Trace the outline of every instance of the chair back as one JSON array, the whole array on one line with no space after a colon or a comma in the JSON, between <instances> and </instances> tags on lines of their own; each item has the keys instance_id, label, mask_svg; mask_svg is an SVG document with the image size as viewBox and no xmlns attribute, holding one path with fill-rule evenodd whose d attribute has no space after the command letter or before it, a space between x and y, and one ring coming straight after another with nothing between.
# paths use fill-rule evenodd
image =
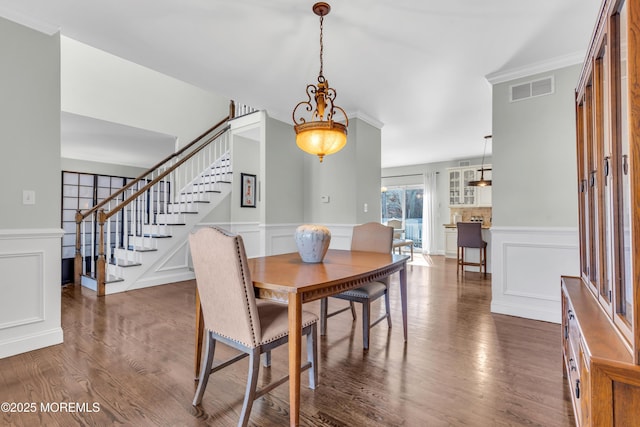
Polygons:
<instances>
[{"instance_id":1,"label":"chair back","mask_svg":"<svg viewBox=\"0 0 640 427\"><path fill-rule=\"evenodd\" d=\"M481 229L481 223L477 222L457 222L457 247L477 248L481 248L484 246L484 242L482 238Z\"/></svg>"},{"instance_id":2,"label":"chair back","mask_svg":"<svg viewBox=\"0 0 640 427\"><path fill-rule=\"evenodd\" d=\"M384 225L377 222L370 222L360 225L354 226L352 235L351 250L386 253L390 253L392 249L393 237L393 227Z\"/></svg>"},{"instance_id":3,"label":"chair back","mask_svg":"<svg viewBox=\"0 0 640 427\"><path fill-rule=\"evenodd\" d=\"M253 286L249 269L242 237L227 232L217 227L207 227L190 234L189 241L193 265L206 328L220 335L225 336L246 346L254 348L261 340L261 331Z\"/></svg>"},{"instance_id":4,"label":"chair back","mask_svg":"<svg viewBox=\"0 0 640 427\"><path fill-rule=\"evenodd\" d=\"M396 239L400 239L402 236L403 232L401 231L402 227L402 221L400 220L392 219L387 221L387 225L393 228L394 230L393 238Z\"/></svg>"}]
</instances>

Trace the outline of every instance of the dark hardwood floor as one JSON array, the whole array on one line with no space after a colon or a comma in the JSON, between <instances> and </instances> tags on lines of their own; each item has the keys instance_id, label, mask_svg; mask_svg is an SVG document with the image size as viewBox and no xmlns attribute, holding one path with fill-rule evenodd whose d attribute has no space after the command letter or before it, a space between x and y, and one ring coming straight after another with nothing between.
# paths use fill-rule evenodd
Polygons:
<instances>
[{"instance_id":1,"label":"dark hardwood floor","mask_svg":"<svg viewBox=\"0 0 640 427\"><path fill-rule=\"evenodd\" d=\"M319 340L319 387L315 390L307 389L307 375L302 376L301 424L311 426L573 426L569 392L562 378L560 325L490 313L491 283L476 273L466 273L463 279L456 278L455 261L419 255L408 269L409 291L409 342L403 340L398 286L392 286L393 329L388 329L384 321L372 329L369 352L363 352L360 322L352 323L349 311L328 320L328 335ZM189 281L97 298L93 292L71 286L62 289L63 344L0 360L0 400L34 412L0 412L0 424L20 426L97 426L114 425L137 426L236 426L244 392L247 364L246 359L212 376L201 409L190 406L193 397L194 281ZM284 384L254 403L250 425L281 426L288 425L288 387ZM261 370L261 380L276 379L287 372L286 345L273 353L273 367ZM305 307L319 312L319 304L313 303ZM231 354L231 350L220 345L220 353ZM345 303L331 299L331 307ZM372 310L382 309L378 301Z\"/></svg>"}]
</instances>

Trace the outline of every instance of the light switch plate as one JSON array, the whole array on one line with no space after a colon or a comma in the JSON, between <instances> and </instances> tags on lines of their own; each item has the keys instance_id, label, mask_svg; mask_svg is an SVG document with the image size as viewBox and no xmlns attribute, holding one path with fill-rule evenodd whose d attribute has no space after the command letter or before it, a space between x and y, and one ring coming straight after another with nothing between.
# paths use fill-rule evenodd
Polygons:
<instances>
[{"instance_id":1,"label":"light switch plate","mask_svg":"<svg viewBox=\"0 0 640 427\"><path fill-rule=\"evenodd\" d=\"M23 205L34 205L35 203L35 191L31 190L23 190Z\"/></svg>"},{"instance_id":2,"label":"light switch plate","mask_svg":"<svg viewBox=\"0 0 640 427\"><path fill-rule=\"evenodd\" d=\"M321 198L321 202L324 203L329 203L330 198L329 197L328 195L322 195Z\"/></svg>"}]
</instances>

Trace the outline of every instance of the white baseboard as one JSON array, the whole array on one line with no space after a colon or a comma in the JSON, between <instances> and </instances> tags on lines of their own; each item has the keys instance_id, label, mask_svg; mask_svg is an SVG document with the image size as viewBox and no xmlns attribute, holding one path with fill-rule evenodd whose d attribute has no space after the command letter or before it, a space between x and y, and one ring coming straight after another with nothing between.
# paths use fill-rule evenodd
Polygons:
<instances>
[{"instance_id":1,"label":"white baseboard","mask_svg":"<svg viewBox=\"0 0 640 427\"><path fill-rule=\"evenodd\" d=\"M53 345L59 344L63 342L63 331L61 327L57 327L50 330L46 330L27 335L23 335L10 339L0 341L0 359Z\"/></svg>"}]
</instances>

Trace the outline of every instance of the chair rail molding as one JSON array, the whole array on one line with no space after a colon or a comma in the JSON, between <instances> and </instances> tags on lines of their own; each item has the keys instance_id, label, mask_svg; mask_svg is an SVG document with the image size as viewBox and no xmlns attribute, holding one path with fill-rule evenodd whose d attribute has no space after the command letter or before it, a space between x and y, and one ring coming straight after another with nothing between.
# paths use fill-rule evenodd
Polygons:
<instances>
[{"instance_id":1,"label":"chair rail molding","mask_svg":"<svg viewBox=\"0 0 640 427\"><path fill-rule=\"evenodd\" d=\"M0 284L0 359L63 342L63 332L61 326L61 238L64 233L62 229L0 229L0 269L2 276Z\"/></svg>"},{"instance_id":2,"label":"chair rail molding","mask_svg":"<svg viewBox=\"0 0 640 427\"><path fill-rule=\"evenodd\" d=\"M560 323L561 319L561 303L559 289L560 275L579 275L579 265L578 229L573 227L498 227L491 228L491 238L492 242L491 257L493 261L491 312L499 314L504 314L537 320Z\"/></svg>"},{"instance_id":3,"label":"chair rail molding","mask_svg":"<svg viewBox=\"0 0 640 427\"><path fill-rule=\"evenodd\" d=\"M194 232L199 228L213 226L217 226L242 236L248 258L263 256L277 255L279 254L297 252L297 248L294 237L295 231L297 227L306 222L286 223L263 224L256 222L231 222L233 223L213 222L209 223L201 222L194 228ZM351 243L352 232L354 224L327 224L320 224L330 229L331 235L331 240L330 249L340 249L349 250Z\"/></svg>"},{"instance_id":4,"label":"chair rail molding","mask_svg":"<svg viewBox=\"0 0 640 427\"><path fill-rule=\"evenodd\" d=\"M294 237L295 232L297 227L304 223L282 223L278 224L272 224L264 225L266 244L266 251L265 255L275 255L285 253L297 252L297 248ZM350 249L351 237L354 224L332 224L318 223L330 229L331 237L330 249Z\"/></svg>"}]
</instances>

